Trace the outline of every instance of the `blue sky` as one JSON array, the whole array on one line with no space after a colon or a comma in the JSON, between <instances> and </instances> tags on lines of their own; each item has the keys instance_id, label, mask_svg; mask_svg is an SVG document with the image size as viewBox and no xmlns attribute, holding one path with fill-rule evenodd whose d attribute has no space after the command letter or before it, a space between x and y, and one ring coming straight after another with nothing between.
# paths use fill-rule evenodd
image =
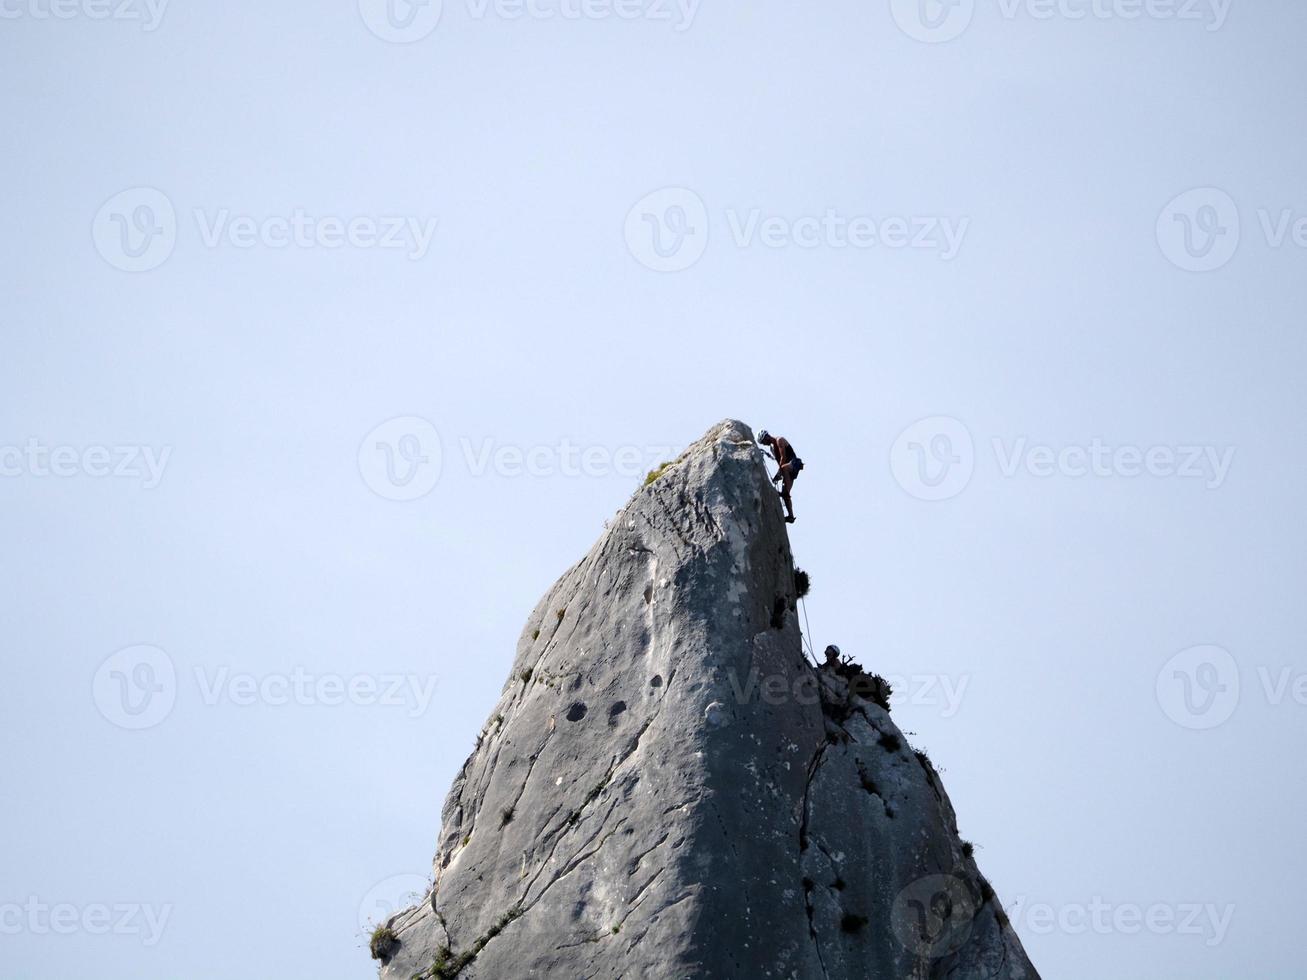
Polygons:
<instances>
[{"instance_id":1,"label":"blue sky","mask_svg":"<svg viewBox=\"0 0 1307 980\"><path fill-rule=\"evenodd\" d=\"M5 542L1 776L13 800L0 819L0 964L16 979L94 969L99 977L372 976L360 924L428 873L444 793L496 698L526 614L654 465L728 415L791 437L808 465L796 490L795 553L812 575L811 631L899 682L895 718L941 767L961 824L1041 971L1049 977L1295 977L1302 743L1307 697L1300 506L1307 435L1302 399L1307 198L1301 103L1307 11L1287 0L1020 0L728 5L656 0L446 0L443 5L4 0L0 12L6 222L0 236L0 532Z\"/></svg>"}]
</instances>

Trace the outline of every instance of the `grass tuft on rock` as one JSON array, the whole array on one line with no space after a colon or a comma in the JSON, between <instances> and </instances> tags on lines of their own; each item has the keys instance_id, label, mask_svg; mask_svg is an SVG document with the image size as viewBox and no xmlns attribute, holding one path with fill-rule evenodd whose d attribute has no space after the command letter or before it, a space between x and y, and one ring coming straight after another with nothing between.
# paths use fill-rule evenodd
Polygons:
<instances>
[{"instance_id":1,"label":"grass tuft on rock","mask_svg":"<svg viewBox=\"0 0 1307 980\"><path fill-rule=\"evenodd\" d=\"M666 470L673 465L674 461L669 460L662 463L653 470L648 471L644 481L643 486L648 487L663 475Z\"/></svg>"},{"instance_id":2,"label":"grass tuft on rock","mask_svg":"<svg viewBox=\"0 0 1307 980\"><path fill-rule=\"evenodd\" d=\"M418 973L412 980L454 980L466 967L472 963L489 942L499 934L505 927L523 914L523 909L519 904L502 915L490 928L485 935L478 938L469 949L457 955L448 947L440 947L432 965L424 976Z\"/></svg>"},{"instance_id":3,"label":"grass tuft on rock","mask_svg":"<svg viewBox=\"0 0 1307 980\"><path fill-rule=\"evenodd\" d=\"M378 925L373 931L370 938L369 946L371 957L384 963L390 959L399 945L398 937L389 925Z\"/></svg>"}]
</instances>

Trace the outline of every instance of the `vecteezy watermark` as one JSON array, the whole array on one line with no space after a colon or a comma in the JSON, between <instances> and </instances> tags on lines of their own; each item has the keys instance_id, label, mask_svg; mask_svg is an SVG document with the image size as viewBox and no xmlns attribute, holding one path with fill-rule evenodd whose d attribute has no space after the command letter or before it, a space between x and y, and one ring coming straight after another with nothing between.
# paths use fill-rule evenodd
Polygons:
<instances>
[{"instance_id":1,"label":"vecteezy watermark","mask_svg":"<svg viewBox=\"0 0 1307 980\"><path fill-rule=\"evenodd\" d=\"M1007 22L1023 17L1038 21L1066 20L1071 21L1095 20L1102 21L1170 21L1200 24L1209 32L1220 30L1225 24L1234 0L995 0L1001 14Z\"/></svg>"},{"instance_id":2,"label":"vecteezy watermark","mask_svg":"<svg viewBox=\"0 0 1307 980\"><path fill-rule=\"evenodd\" d=\"M821 216L809 215L792 219L776 215L764 215L760 209L754 208L745 213L730 208L725 212L733 243L742 250L758 244L771 249L794 247L805 249L867 249L879 246L893 250L912 249L936 253L943 261L950 261L958 254L970 224L968 216L955 219L945 216L900 216L842 215L833 209L826 209Z\"/></svg>"},{"instance_id":3,"label":"vecteezy watermark","mask_svg":"<svg viewBox=\"0 0 1307 980\"><path fill-rule=\"evenodd\" d=\"M900 433L890 450L890 465L896 481L911 494L921 500L934 501L949 499L961 493L969 483L975 467L975 449L969 429L957 419L945 416L934 416L918 420Z\"/></svg>"},{"instance_id":4,"label":"vecteezy watermark","mask_svg":"<svg viewBox=\"0 0 1307 980\"><path fill-rule=\"evenodd\" d=\"M1244 225L1239 206L1229 193L1213 186L1188 190L1174 198L1164 207L1157 220L1156 237L1163 255L1177 267L1190 272L1211 272L1223 268L1234 258L1244 240ZM1307 251L1307 215L1294 207L1257 208L1255 226L1268 249L1279 250L1290 246Z\"/></svg>"},{"instance_id":5,"label":"vecteezy watermark","mask_svg":"<svg viewBox=\"0 0 1307 980\"><path fill-rule=\"evenodd\" d=\"M170 656L160 648L151 645L139 644L122 649L109 656L100 666L93 679L93 698L102 715L113 724L128 730L139 730L154 727L167 718L173 709L177 693L177 680L175 666Z\"/></svg>"},{"instance_id":6,"label":"vecteezy watermark","mask_svg":"<svg viewBox=\"0 0 1307 980\"><path fill-rule=\"evenodd\" d=\"M1112 444L1100 437L1069 444L1036 443L1023 436L1012 439L992 437L991 446L999 475L1010 480L1023 475L1038 478L1150 478L1200 481L1205 490L1218 490L1224 485L1236 454L1236 447L1193 444ZM949 499L961 493L971 480L976 464L975 446L968 428L954 417L935 416L912 423L896 439L890 450L890 467L896 481L907 492L920 500L935 501Z\"/></svg>"},{"instance_id":7,"label":"vecteezy watermark","mask_svg":"<svg viewBox=\"0 0 1307 980\"><path fill-rule=\"evenodd\" d=\"M1160 936L1201 937L1207 947L1215 947L1224 941L1235 910L1234 904L1196 903L1110 903L1097 896L1086 903L1058 903L1028 902L1026 896L1021 896L1004 908L1012 924L1020 934L1047 935L1058 933L1068 935L1137 935L1143 933Z\"/></svg>"},{"instance_id":8,"label":"vecteezy watermark","mask_svg":"<svg viewBox=\"0 0 1307 980\"><path fill-rule=\"evenodd\" d=\"M57 903L49 904L34 896L29 896L24 903L10 902L0 903L0 934L11 936L26 934L39 936L52 935L64 936L77 934L126 936L139 937L144 947L153 947L159 942L174 908L172 904L155 905L136 903Z\"/></svg>"},{"instance_id":9,"label":"vecteezy watermark","mask_svg":"<svg viewBox=\"0 0 1307 980\"><path fill-rule=\"evenodd\" d=\"M398 912L420 903L431 892L431 878L411 873L392 875L370 887L356 911L359 928L366 932L385 922Z\"/></svg>"},{"instance_id":10,"label":"vecteezy watermark","mask_svg":"<svg viewBox=\"0 0 1307 980\"><path fill-rule=\"evenodd\" d=\"M344 705L406 709L410 718L421 716L429 709L438 683L436 676L399 673L364 673L347 676L335 673L314 673L299 665L288 672L251 673L235 671L225 665L213 669L197 665L193 671L201 705L208 707L227 705L237 708L298 706L303 707L334 707ZM172 658L162 649L148 645L137 645L116 652L103 662L93 678L93 698L101 714L114 725L133 731L159 726L172 713L179 695L178 675Z\"/></svg>"},{"instance_id":11,"label":"vecteezy watermark","mask_svg":"<svg viewBox=\"0 0 1307 980\"><path fill-rule=\"evenodd\" d=\"M1236 204L1229 194L1216 188L1197 188L1181 194L1168 203L1159 216L1156 225L1157 241L1165 257L1178 267L1190 272L1207 272L1222 268L1232 259L1239 246L1241 234L1240 215Z\"/></svg>"},{"instance_id":12,"label":"vecteezy watermark","mask_svg":"<svg viewBox=\"0 0 1307 980\"><path fill-rule=\"evenodd\" d=\"M746 209L727 208L721 216L728 240L735 248L861 250L878 249L924 251L948 262L958 255L970 226L970 218L932 215L898 215L844 214L830 207L821 213L794 217L766 212L758 207ZM707 207L700 195L684 187L666 187L644 196L628 211L624 225L624 237L630 254L643 265L658 272L675 272L690 268L702 258L710 242L712 221Z\"/></svg>"},{"instance_id":13,"label":"vecteezy watermark","mask_svg":"<svg viewBox=\"0 0 1307 980\"><path fill-rule=\"evenodd\" d=\"M1229 651L1217 645L1206 644L1186 648L1167 660L1156 676L1156 696L1163 713L1172 721L1186 729L1203 730L1215 728L1231 718L1242 701L1243 684L1238 663ZM1288 702L1307 708L1307 672L1290 667L1261 664L1256 667L1257 690L1269 706L1278 707Z\"/></svg>"},{"instance_id":14,"label":"vecteezy watermark","mask_svg":"<svg viewBox=\"0 0 1307 980\"><path fill-rule=\"evenodd\" d=\"M942 43L957 38L968 28L975 14L975 0L891 0L890 7L893 18L900 29L911 38L926 43Z\"/></svg>"},{"instance_id":15,"label":"vecteezy watermark","mask_svg":"<svg viewBox=\"0 0 1307 980\"><path fill-rule=\"evenodd\" d=\"M460 436L459 445L464 463L471 476L481 477L490 473L505 478L529 477L540 478L605 478L614 476L628 478L643 476L661 463L679 456L682 447L668 445L650 446L621 445L616 447L575 443L565 438L552 443L543 443L527 447L501 443L491 439L473 440Z\"/></svg>"},{"instance_id":16,"label":"vecteezy watermark","mask_svg":"<svg viewBox=\"0 0 1307 980\"><path fill-rule=\"evenodd\" d=\"M26 476L39 478L50 477L65 479L79 477L129 479L139 480L146 491L159 487L172 453L172 446L156 447L133 445L92 445L79 448L67 445L48 446L33 436L23 445L0 445L0 478L14 478Z\"/></svg>"},{"instance_id":17,"label":"vecteezy watermark","mask_svg":"<svg viewBox=\"0 0 1307 980\"><path fill-rule=\"evenodd\" d=\"M175 209L170 199L162 191L148 187L137 187L125 190L113 196L102 205L92 223L93 242L100 255L114 267L126 272L147 272L164 263L172 255L177 239L177 225Z\"/></svg>"},{"instance_id":18,"label":"vecteezy watermark","mask_svg":"<svg viewBox=\"0 0 1307 980\"><path fill-rule=\"evenodd\" d=\"M25 19L38 21L83 19L90 20L112 20L122 22L141 22L143 32L154 32L160 25L170 0L0 0L0 19L14 20Z\"/></svg>"},{"instance_id":19,"label":"vecteezy watermark","mask_svg":"<svg viewBox=\"0 0 1307 980\"><path fill-rule=\"evenodd\" d=\"M1021 19L1043 22L1059 20L1072 22L1089 20L1130 22L1145 21L1178 22L1202 25L1209 32L1220 30L1226 23L1233 0L997 0L995 5L1003 21L1011 22ZM972 23L977 9L976 0L891 0L891 13L898 27L911 38L926 43L941 43L953 40L963 34Z\"/></svg>"},{"instance_id":20,"label":"vecteezy watermark","mask_svg":"<svg viewBox=\"0 0 1307 980\"><path fill-rule=\"evenodd\" d=\"M1156 680L1157 701L1168 718L1183 727L1198 730L1214 728L1230 718L1238 705L1240 694L1240 680L1238 667L1232 655L1222 647L1211 645L1199 645L1182 650L1167 661L1159 671Z\"/></svg>"},{"instance_id":21,"label":"vecteezy watermark","mask_svg":"<svg viewBox=\"0 0 1307 980\"><path fill-rule=\"evenodd\" d=\"M682 187L669 187L652 192L633 205L625 218L624 237L631 254L643 265L658 272L675 272L684 270L697 263L708 247L710 231L706 205L696 192Z\"/></svg>"},{"instance_id":22,"label":"vecteezy watermark","mask_svg":"<svg viewBox=\"0 0 1307 980\"><path fill-rule=\"evenodd\" d=\"M595 478L643 476L661 463L679 456L679 446L608 446L578 443L565 438L553 443L525 446L484 438L476 440L463 436L458 438L459 460L470 477ZM433 490L443 473L443 453L441 435L430 421L413 415L388 420L365 435L358 452L358 467L364 483L377 494L389 500L406 501L419 499Z\"/></svg>"},{"instance_id":23,"label":"vecteezy watermark","mask_svg":"<svg viewBox=\"0 0 1307 980\"><path fill-rule=\"evenodd\" d=\"M598 21L617 20L672 24L677 33L690 30L696 17L701 0L467 0L468 14L475 20L484 20L490 17L512 21L525 19L540 20Z\"/></svg>"},{"instance_id":24,"label":"vecteezy watermark","mask_svg":"<svg viewBox=\"0 0 1307 980\"><path fill-rule=\"evenodd\" d=\"M983 899L972 884L960 875L936 874L922 877L909 884L896 895L890 914L892 932L904 948L923 959L932 959L946 956L962 947L970 937L973 921Z\"/></svg>"},{"instance_id":25,"label":"vecteezy watermark","mask_svg":"<svg viewBox=\"0 0 1307 980\"><path fill-rule=\"evenodd\" d=\"M261 247L270 249L303 248L378 250L403 250L410 261L419 261L428 253L438 226L438 219L396 215L380 216L363 215L346 218L331 216L315 217L301 208L294 208L290 214L265 216L233 215L229 209L223 208L210 212L195 208L193 214L202 244L208 248L230 247L247 250Z\"/></svg>"},{"instance_id":26,"label":"vecteezy watermark","mask_svg":"<svg viewBox=\"0 0 1307 980\"><path fill-rule=\"evenodd\" d=\"M413 415L390 419L368 432L360 444L357 457L360 474L365 484L380 496L392 501L409 501L418 499L430 493L439 480L442 472L442 445L438 430L427 420Z\"/></svg>"},{"instance_id":27,"label":"vecteezy watermark","mask_svg":"<svg viewBox=\"0 0 1307 980\"><path fill-rule=\"evenodd\" d=\"M701 0L465 0L466 15L473 21L499 20L506 21L636 21L671 24L676 32L685 32L693 25ZM424 39L436 29L442 14L442 0L358 0L360 13L369 30L380 39L393 43L408 44Z\"/></svg>"},{"instance_id":28,"label":"vecteezy watermark","mask_svg":"<svg viewBox=\"0 0 1307 980\"><path fill-rule=\"evenodd\" d=\"M314 215L299 206L284 214L256 215L237 213L228 208L191 209L199 243L208 250L228 247L240 250L263 248L272 250L297 249L402 251L410 261L420 261L429 253L438 225L438 219L399 215ZM159 189L138 186L116 194L100 207L92 224L92 236L97 251L111 266L127 272L147 272L163 264L174 253L179 237L179 226L173 201Z\"/></svg>"},{"instance_id":29,"label":"vecteezy watermark","mask_svg":"<svg viewBox=\"0 0 1307 980\"><path fill-rule=\"evenodd\" d=\"M421 40L433 32L439 23L442 12L442 0L358 0L358 7L363 20L369 30L383 41L402 44L411 43Z\"/></svg>"},{"instance_id":30,"label":"vecteezy watermark","mask_svg":"<svg viewBox=\"0 0 1307 980\"><path fill-rule=\"evenodd\" d=\"M939 708L942 718L953 717L959 710L971 679L969 675L914 674L910 675L888 675L880 679L889 685L891 692L888 699L891 708L904 706ZM784 674L762 675L753 667L742 679L732 667L726 674L736 705L750 704L756 699L767 705L776 706L784 704L814 705L820 702L820 692L815 674L806 673L795 676ZM848 681L850 692L871 701L880 682L866 674Z\"/></svg>"},{"instance_id":31,"label":"vecteezy watermark","mask_svg":"<svg viewBox=\"0 0 1307 980\"><path fill-rule=\"evenodd\" d=\"M1060 447L1044 444L1030 444L1024 436L1011 441L994 438L992 444L1002 476L1010 478L1024 471L1031 476L1042 478L1060 476L1075 479L1092 476L1101 478L1116 477L1132 478L1142 476L1201 480L1205 489L1217 490L1225 483L1236 451L1234 446L1190 445L1109 445L1097 436L1085 444L1073 444Z\"/></svg>"},{"instance_id":32,"label":"vecteezy watermark","mask_svg":"<svg viewBox=\"0 0 1307 980\"><path fill-rule=\"evenodd\" d=\"M424 715L432 700L438 682L436 676L394 673L343 675L332 673L315 674L298 666L288 673L268 673L259 675L243 672L234 673L225 665L212 671L198 666L194 671L202 703L211 707L226 703L236 707L326 706L395 707L407 709L410 718Z\"/></svg>"}]
</instances>

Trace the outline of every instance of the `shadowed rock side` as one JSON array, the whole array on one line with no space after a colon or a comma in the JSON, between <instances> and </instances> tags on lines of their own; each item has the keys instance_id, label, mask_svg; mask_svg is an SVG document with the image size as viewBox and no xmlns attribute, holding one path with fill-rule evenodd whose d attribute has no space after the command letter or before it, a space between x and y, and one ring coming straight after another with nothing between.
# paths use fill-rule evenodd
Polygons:
<instances>
[{"instance_id":1,"label":"shadowed rock side","mask_svg":"<svg viewBox=\"0 0 1307 980\"><path fill-rule=\"evenodd\" d=\"M1031 978L1038 977L957 833L952 807L927 759L916 756L884 710L850 693L845 679L805 663L796 616L792 557L780 506L748 427L729 421L715 427L629 502L587 556L562 577L533 611L519 641L512 675L444 804L432 895L391 919L382 978L462 977L468 980L633 978Z\"/></svg>"}]
</instances>

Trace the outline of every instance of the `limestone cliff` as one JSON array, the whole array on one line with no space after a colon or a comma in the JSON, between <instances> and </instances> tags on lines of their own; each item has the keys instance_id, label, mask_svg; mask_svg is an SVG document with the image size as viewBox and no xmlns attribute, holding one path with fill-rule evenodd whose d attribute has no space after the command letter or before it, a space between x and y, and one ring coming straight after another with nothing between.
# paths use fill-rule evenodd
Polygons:
<instances>
[{"instance_id":1,"label":"limestone cliff","mask_svg":"<svg viewBox=\"0 0 1307 980\"><path fill-rule=\"evenodd\" d=\"M511 676L444 804L432 893L420 904L393 917L374 942L384 978L463 977L467 980L665 978L955 978L1038 978L957 831L952 807L929 760L914 753L872 691L848 676L811 667L803 657L787 528L751 432L739 422L718 425L633 497L586 557L563 576L534 609L522 633Z\"/></svg>"}]
</instances>

